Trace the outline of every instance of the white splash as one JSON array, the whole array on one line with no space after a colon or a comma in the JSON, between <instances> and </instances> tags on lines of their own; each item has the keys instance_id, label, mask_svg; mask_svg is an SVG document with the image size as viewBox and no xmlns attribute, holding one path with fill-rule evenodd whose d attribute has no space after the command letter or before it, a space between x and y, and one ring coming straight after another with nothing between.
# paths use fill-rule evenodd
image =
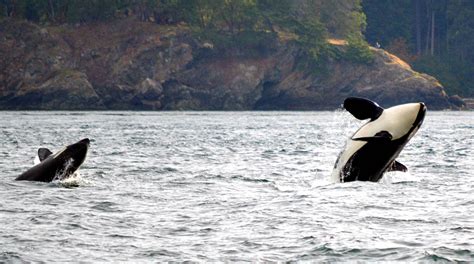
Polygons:
<instances>
[{"instance_id":1,"label":"white splash","mask_svg":"<svg viewBox=\"0 0 474 264\"><path fill-rule=\"evenodd\" d=\"M70 176L64 179L58 181L58 184L62 186L62 187L69 188L77 187L81 185L87 184L88 182L83 178L82 177L80 173L76 171L75 173L74 173Z\"/></svg>"},{"instance_id":2,"label":"white splash","mask_svg":"<svg viewBox=\"0 0 474 264\"><path fill-rule=\"evenodd\" d=\"M74 159L70 158L65 162L64 167L62 170L57 171L55 176L53 179L53 181L60 181L68 178L68 176L67 174L72 165L73 165ZM73 176L72 174L71 177Z\"/></svg>"},{"instance_id":3,"label":"white splash","mask_svg":"<svg viewBox=\"0 0 474 264\"><path fill-rule=\"evenodd\" d=\"M37 155L34 160L34 163L32 164L36 165L40 163L41 163L41 162L38 155Z\"/></svg>"}]
</instances>

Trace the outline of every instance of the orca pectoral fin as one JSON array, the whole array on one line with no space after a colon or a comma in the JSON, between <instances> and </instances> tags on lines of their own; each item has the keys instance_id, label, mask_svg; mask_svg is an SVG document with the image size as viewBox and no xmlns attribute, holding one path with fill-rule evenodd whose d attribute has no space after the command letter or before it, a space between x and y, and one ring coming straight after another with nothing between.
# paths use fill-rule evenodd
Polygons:
<instances>
[{"instance_id":1,"label":"orca pectoral fin","mask_svg":"<svg viewBox=\"0 0 474 264\"><path fill-rule=\"evenodd\" d=\"M363 141L367 142L375 140L377 140L377 138L375 137L361 137L357 138L353 138L352 140L357 141Z\"/></svg>"},{"instance_id":2,"label":"orca pectoral fin","mask_svg":"<svg viewBox=\"0 0 474 264\"><path fill-rule=\"evenodd\" d=\"M374 102L364 98L353 97L349 97L345 99L345 100L343 105L345 109L351 113L355 117L360 120L370 119L375 120L382 114L383 110L378 104Z\"/></svg>"},{"instance_id":3,"label":"orca pectoral fin","mask_svg":"<svg viewBox=\"0 0 474 264\"><path fill-rule=\"evenodd\" d=\"M387 171L399 171L406 172L408 170L406 166L401 163L397 161L395 161L388 167Z\"/></svg>"},{"instance_id":4,"label":"orca pectoral fin","mask_svg":"<svg viewBox=\"0 0 474 264\"><path fill-rule=\"evenodd\" d=\"M45 148L39 148L38 151L38 157L41 162L50 156L52 153L49 149Z\"/></svg>"},{"instance_id":5,"label":"orca pectoral fin","mask_svg":"<svg viewBox=\"0 0 474 264\"><path fill-rule=\"evenodd\" d=\"M365 137L353 138L352 140L358 141L375 142L387 142L391 140L392 139L392 135L389 132L385 131L381 131L370 137Z\"/></svg>"}]
</instances>

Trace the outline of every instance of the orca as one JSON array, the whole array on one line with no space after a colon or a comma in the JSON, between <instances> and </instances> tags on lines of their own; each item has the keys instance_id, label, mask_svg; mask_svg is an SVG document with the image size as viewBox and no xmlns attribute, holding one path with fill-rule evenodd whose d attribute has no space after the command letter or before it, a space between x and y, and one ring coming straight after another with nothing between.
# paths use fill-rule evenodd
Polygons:
<instances>
[{"instance_id":1,"label":"orca","mask_svg":"<svg viewBox=\"0 0 474 264\"><path fill-rule=\"evenodd\" d=\"M339 155L335 163L331 177L334 182L366 181L377 182L382 178L384 173L390 171L407 171L407 167L395 160L408 142L415 134L423 123L425 115L427 109L424 103L411 103L399 105L384 109L374 102L365 98L349 97L344 102L343 107L357 119L362 120L371 119L357 130L347 142L345 147Z\"/></svg>"},{"instance_id":2,"label":"orca","mask_svg":"<svg viewBox=\"0 0 474 264\"><path fill-rule=\"evenodd\" d=\"M71 176L82 164L86 158L90 142L89 138L85 138L71 145L65 147L61 150L54 154L48 148L42 148L38 149L38 157L40 162L23 173L14 180L23 180L32 181L49 182L56 180L62 180Z\"/></svg>"}]
</instances>

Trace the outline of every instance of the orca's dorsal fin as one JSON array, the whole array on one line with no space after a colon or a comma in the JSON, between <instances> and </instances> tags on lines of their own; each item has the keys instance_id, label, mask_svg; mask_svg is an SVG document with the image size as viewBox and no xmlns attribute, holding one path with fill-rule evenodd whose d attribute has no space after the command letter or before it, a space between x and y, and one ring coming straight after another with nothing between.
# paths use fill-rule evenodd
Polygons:
<instances>
[{"instance_id":1,"label":"orca's dorsal fin","mask_svg":"<svg viewBox=\"0 0 474 264\"><path fill-rule=\"evenodd\" d=\"M370 100L363 98L353 97L349 97L345 99L345 100L343 105L345 109L351 113L355 117L360 120L371 119L372 121L378 118L383 112L383 108L376 103Z\"/></svg>"},{"instance_id":2,"label":"orca's dorsal fin","mask_svg":"<svg viewBox=\"0 0 474 264\"><path fill-rule=\"evenodd\" d=\"M406 166L401 163L397 161L395 161L388 167L387 171L399 171L406 172L408 170Z\"/></svg>"},{"instance_id":3,"label":"orca's dorsal fin","mask_svg":"<svg viewBox=\"0 0 474 264\"><path fill-rule=\"evenodd\" d=\"M40 161L41 162L50 156L52 153L49 149L45 148L39 148L38 151L38 157Z\"/></svg>"}]
</instances>

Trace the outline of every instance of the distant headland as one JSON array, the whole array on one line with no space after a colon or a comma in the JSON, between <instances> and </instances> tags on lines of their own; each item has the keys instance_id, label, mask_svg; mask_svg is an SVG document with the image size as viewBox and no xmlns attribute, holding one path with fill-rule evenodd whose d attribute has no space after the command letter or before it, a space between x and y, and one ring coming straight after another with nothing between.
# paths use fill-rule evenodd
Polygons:
<instances>
[{"instance_id":1,"label":"distant headland","mask_svg":"<svg viewBox=\"0 0 474 264\"><path fill-rule=\"evenodd\" d=\"M7 110L244 110L331 110L339 107L344 98L350 96L366 97L388 106L409 102L423 101L431 109L460 109L465 105L459 97L450 97L434 77L412 70L410 66L397 57L381 49L370 47L371 60L361 62L344 56L351 47L344 40L327 40L333 56L317 64L308 63L307 53L288 36L278 34L245 47L224 49L216 47L215 43L196 37L185 24L163 25L142 21L132 17L117 20L73 25L40 25L22 20L4 18L0 20L0 109Z\"/></svg>"}]
</instances>

